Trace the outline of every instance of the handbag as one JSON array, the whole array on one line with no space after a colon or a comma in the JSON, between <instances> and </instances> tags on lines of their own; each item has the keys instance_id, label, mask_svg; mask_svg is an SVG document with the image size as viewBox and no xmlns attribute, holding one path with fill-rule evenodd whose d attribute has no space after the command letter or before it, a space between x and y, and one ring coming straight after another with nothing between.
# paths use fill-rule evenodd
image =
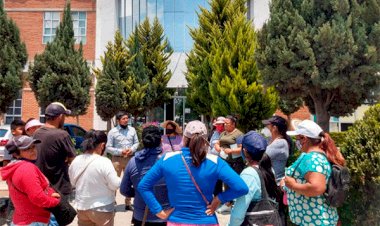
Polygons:
<instances>
[{"instance_id":1,"label":"handbag","mask_svg":"<svg viewBox=\"0 0 380 226\"><path fill-rule=\"evenodd\" d=\"M240 226L265 226L269 225L276 226L281 226L281 218L278 211L277 203L270 199L268 195L262 175L259 169L253 167L256 171L260 177L261 187L262 199L257 202L251 202L248 208L243 222Z\"/></svg>"},{"instance_id":2,"label":"handbag","mask_svg":"<svg viewBox=\"0 0 380 226\"><path fill-rule=\"evenodd\" d=\"M77 214L76 210L75 210L67 200L61 198L59 204L56 206L51 208L47 208L54 216L57 222L60 226L69 224L73 221Z\"/></svg>"}]
</instances>

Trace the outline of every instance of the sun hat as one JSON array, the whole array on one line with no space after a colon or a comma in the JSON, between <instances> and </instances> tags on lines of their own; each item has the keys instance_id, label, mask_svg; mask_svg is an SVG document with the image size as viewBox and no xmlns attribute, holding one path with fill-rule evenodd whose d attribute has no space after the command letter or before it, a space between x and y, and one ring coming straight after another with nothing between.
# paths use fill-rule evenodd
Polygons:
<instances>
[{"instance_id":1,"label":"sun hat","mask_svg":"<svg viewBox=\"0 0 380 226\"><path fill-rule=\"evenodd\" d=\"M185 128L184 133L183 135L186 137L191 138L196 134L198 134L206 138L207 138L207 130L205 124L199 121L199 120L195 120L188 123Z\"/></svg>"},{"instance_id":2,"label":"sun hat","mask_svg":"<svg viewBox=\"0 0 380 226\"><path fill-rule=\"evenodd\" d=\"M182 130L180 126L174 121L170 120L168 120L164 121L162 124L161 122L161 127L165 129L166 129L167 125L170 124L174 126L175 127L175 131L177 134L181 134L182 132Z\"/></svg>"},{"instance_id":3,"label":"sun hat","mask_svg":"<svg viewBox=\"0 0 380 226\"><path fill-rule=\"evenodd\" d=\"M267 140L262 136L258 133L254 131L250 131L244 135L241 142L242 142L242 148L246 150L250 155L253 159L257 160L261 159L262 156L265 152L267 145Z\"/></svg>"},{"instance_id":4,"label":"sun hat","mask_svg":"<svg viewBox=\"0 0 380 226\"><path fill-rule=\"evenodd\" d=\"M44 124L40 122L40 121L36 119L34 119L30 120L30 121L26 123L25 127L25 131L27 131L29 128L37 126L43 126Z\"/></svg>"},{"instance_id":5,"label":"sun hat","mask_svg":"<svg viewBox=\"0 0 380 226\"><path fill-rule=\"evenodd\" d=\"M322 128L316 123L313 121L309 120L305 120L301 122L296 126L294 131L287 131L287 135L291 136L302 135L311 138L317 139L321 139L321 135L320 137L321 132L323 132Z\"/></svg>"},{"instance_id":6,"label":"sun hat","mask_svg":"<svg viewBox=\"0 0 380 226\"><path fill-rule=\"evenodd\" d=\"M213 127L214 126L217 124L224 124L225 122L225 117L220 116L216 118L218 119L213 123Z\"/></svg>"},{"instance_id":7,"label":"sun hat","mask_svg":"<svg viewBox=\"0 0 380 226\"><path fill-rule=\"evenodd\" d=\"M62 114L67 115L71 115L71 110L68 110L62 103L58 102L53 102L47 106L45 111L45 115L52 117L56 117Z\"/></svg>"}]
</instances>

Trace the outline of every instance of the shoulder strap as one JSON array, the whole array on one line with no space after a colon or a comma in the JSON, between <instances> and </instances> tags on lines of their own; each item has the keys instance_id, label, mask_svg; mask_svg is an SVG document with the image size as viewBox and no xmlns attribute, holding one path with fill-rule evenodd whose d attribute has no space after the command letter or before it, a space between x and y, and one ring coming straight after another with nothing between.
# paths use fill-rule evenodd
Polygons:
<instances>
[{"instance_id":1,"label":"shoulder strap","mask_svg":"<svg viewBox=\"0 0 380 226\"><path fill-rule=\"evenodd\" d=\"M175 151L170 138L168 135L167 138L170 144L172 151Z\"/></svg>"},{"instance_id":2,"label":"shoulder strap","mask_svg":"<svg viewBox=\"0 0 380 226\"><path fill-rule=\"evenodd\" d=\"M296 167L295 167L293 172L291 176L292 177L294 177L294 175L296 171L297 167L298 168L304 157L303 155L302 157L298 163L297 163Z\"/></svg>"},{"instance_id":3,"label":"shoulder strap","mask_svg":"<svg viewBox=\"0 0 380 226\"><path fill-rule=\"evenodd\" d=\"M261 171L257 168L252 166L253 169L257 172L260 179L261 186L262 200L268 200L269 198L269 196L267 192L264 180L262 176L262 175Z\"/></svg>"},{"instance_id":4,"label":"shoulder strap","mask_svg":"<svg viewBox=\"0 0 380 226\"><path fill-rule=\"evenodd\" d=\"M83 174L89 165L100 156L96 156L98 155L96 153L95 156L91 156L93 157L92 161L91 159L84 168L76 178L73 182L73 184L76 184L79 179Z\"/></svg>"},{"instance_id":5,"label":"shoulder strap","mask_svg":"<svg viewBox=\"0 0 380 226\"><path fill-rule=\"evenodd\" d=\"M208 204L209 206L209 202L202 192L200 188L194 178L189 168L183 155L181 153L181 157L184 164L191 179L196 188L201 195L203 199L207 206Z\"/></svg>"}]
</instances>

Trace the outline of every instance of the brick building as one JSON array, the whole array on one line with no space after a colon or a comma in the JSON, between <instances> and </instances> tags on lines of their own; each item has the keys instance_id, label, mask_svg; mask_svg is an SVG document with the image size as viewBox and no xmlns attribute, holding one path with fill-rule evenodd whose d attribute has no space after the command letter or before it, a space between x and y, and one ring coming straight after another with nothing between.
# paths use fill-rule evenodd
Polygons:
<instances>
[{"instance_id":1,"label":"brick building","mask_svg":"<svg viewBox=\"0 0 380 226\"><path fill-rule=\"evenodd\" d=\"M4 0L5 9L9 17L13 19L19 28L22 41L25 42L28 54L28 63L25 68L25 75L27 75L28 67L29 62L33 62L34 56L43 52L47 42L53 40L56 29L60 22L63 15L63 11L66 0ZM88 61L90 66L94 64L95 59L96 15L96 0L71 0L71 7L75 37L77 42L82 41L84 57ZM27 82L24 82L24 86L21 92L18 100L14 101L13 105L9 107L4 119L4 123L9 124L15 118L21 118L26 121L30 117L43 119L40 109L33 93ZM94 90L92 87L91 92L91 102L86 115L80 116L79 119L80 125L87 129L93 128L94 108ZM76 122L76 118L67 118L68 122Z\"/></svg>"},{"instance_id":2,"label":"brick building","mask_svg":"<svg viewBox=\"0 0 380 226\"><path fill-rule=\"evenodd\" d=\"M174 75L167 85L177 91L172 102L166 104L158 109L157 117L149 119L160 121L168 119L175 119L180 125L192 119L191 109L186 106L186 97L182 95L187 83L184 74L185 69L186 54L191 48L193 42L188 32L188 26L193 27L198 25L197 16L198 6L209 7L207 0L193 0L186 3L182 0L71 0L71 8L75 32L75 37L77 41L81 40L83 44L84 56L91 66L101 67L100 57L104 53L107 42L112 41L115 32L118 28L127 39L132 27L147 17L157 16L163 25L165 33L174 47L174 51L169 68ZM9 17L15 21L20 30L21 39L25 42L29 57L28 62L33 62L35 54L43 52L47 42L54 38L56 28L61 20L66 0L5 0L5 9ZM24 86L19 98L9 107L3 123L9 124L14 118L21 118L25 120L31 117L43 120L44 116L41 111L28 83L24 81ZM248 1L248 18L252 18L256 28L260 28L269 16L269 1ZM86 129L106 129L106 124L96 113L94 103L94 89L91 88L91 102L86 115L79 117L79 124ZM292 116L296 118L305 119L310 118L310 114L306 107ZM76 118L67 118L68 122L76 123ZM27 76L28 66L26 65L25 74Z\"/></svg>"}]
</instances>

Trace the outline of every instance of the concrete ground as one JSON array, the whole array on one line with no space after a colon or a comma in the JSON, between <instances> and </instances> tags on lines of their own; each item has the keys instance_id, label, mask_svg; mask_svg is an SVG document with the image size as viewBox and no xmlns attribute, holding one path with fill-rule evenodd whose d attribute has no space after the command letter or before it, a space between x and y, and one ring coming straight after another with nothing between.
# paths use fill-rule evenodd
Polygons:
<instances>
[{"instance_id":1,"label":"concrete ground","mask_svg":"<svg viewBox=\"0 0 380 226\"><path fill-rule=\"evenodd\" d=\"M116 200L117 202L115 220L115 226L129 226L132 218L132 212L130 211L125 211L124 208L124 196L122 196L118 191L117 193ZM0 198L3 197L8 197L8 189L7 185L4 181L0 181ZM219 214L217 215L219 222L220 225L223 226L227 225L230 215L221 215ZM71 226L77 226L77 219L76 217L72 224L69 225ZM1 218L0 221L0 225L5 225Z\"/></svg>"}]
</instances>

